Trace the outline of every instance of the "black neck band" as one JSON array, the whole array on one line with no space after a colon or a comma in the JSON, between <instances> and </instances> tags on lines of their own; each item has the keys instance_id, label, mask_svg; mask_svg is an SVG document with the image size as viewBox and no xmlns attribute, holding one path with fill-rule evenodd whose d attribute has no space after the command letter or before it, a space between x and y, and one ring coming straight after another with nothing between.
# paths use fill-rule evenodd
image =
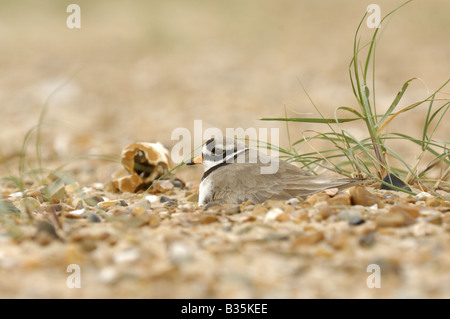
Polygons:
<instances>
[{"instance_id":1,"label":"black neck band","mask_svg":"<svg viewBox=\"0 0 450 319\"><path fill-rule=\"evenodd\" d=\"M232 162L228 162L224 160L225 161L212 167L205 172L201 180L201 182L213 172L217 169L223 166L234 163L234 162L239 154L240 153L236 153L233 157L233 161ZM247 151L247 149L244 150Z\"/></svg>"},{"instance_id":2,"label":"black neck band","mask_svg":"<svg viewBox=\"0 0 450 319\"><path fill-rule=\"evenodd\" d=\"M202 181L207 177L214 171L219 168L226 165L230 164L232 163L223 162L219 164L212 167L205 172L201 180Z\"/></svg>"}]
</instances>

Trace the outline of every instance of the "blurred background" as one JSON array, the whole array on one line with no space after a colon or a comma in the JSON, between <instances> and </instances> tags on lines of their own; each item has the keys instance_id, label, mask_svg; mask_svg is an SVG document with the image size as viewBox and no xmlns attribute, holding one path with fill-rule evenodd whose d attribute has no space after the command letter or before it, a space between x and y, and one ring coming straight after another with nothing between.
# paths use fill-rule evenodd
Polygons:
<instances>
[{"instance_id":1,"label":"blurred background","mask_svg":"<svg viewBox=\"0 0 450 319\"><path fill-rule=\"evenodd\" d=\"M81 7L81 29L69 29L66 25L68 1L1 0L0 5L0 141L1 160L14 172L25 135L38 123L43 107L47 105L41 140L43 163L52 168L72 157L82 154L108 154L118 158L123 147L136 141L161 142L169 148L177 142L171 140L171 133L177 126L193 130L194 120L203 120L203 128L216 127L224 131L228 127L280 127L280 145L285 148L288 144L285 124L263 121L259 118L289 116L317 116L315 110L300 86L299 80L325 116L332 116L337 106L357 106L350 84L348 70L352 53L354 32L368 5L375 1L340 0L298 1L241 0L219 1L192 0L186 1L75 1ZM405 81L413 77L422 79L412 83L399 107L407 105L425 97L449 79L450 63L450 2L446 0L416 0L399 10L383 28L381 41L377 47L377 101L380 111L386 110ZM118 164L90 160L76 162L71 166L81 182L106 181ZM420 137L425 113L425 107L396 120L390 129ZM292 139L299 139L305 129L322 129L313 125L290 125ZM376 1L383 16L404 1ZM443 125L435 137L448 140L450 127ZM32 162L35 152L33 139L27 149L28 159ZM372 31L363 23L363 40L369 40ZM362 128L352 123L355 135L364 136ZM405 156L415 158L417 151L405 149ZM2 177L5 173L5 165L0 165Z\"/></svg>"}]
</instances>

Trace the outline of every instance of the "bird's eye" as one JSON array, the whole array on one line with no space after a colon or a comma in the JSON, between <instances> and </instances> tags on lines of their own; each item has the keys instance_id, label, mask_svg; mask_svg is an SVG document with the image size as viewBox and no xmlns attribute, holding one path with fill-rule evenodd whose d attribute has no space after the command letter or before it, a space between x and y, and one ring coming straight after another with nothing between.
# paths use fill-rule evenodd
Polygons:
<instances>
[{"instance_id":1,"label":"bird's eye","mask_svg":"<svg viewBox=\"0 0 450 319\"><path fill-rule=\"evenodd\" d=\"M212 147L211 153L214 155L218 156L223 154L224 152L224 150L220 148L217 148L216 150L215 146L213 149Z\"/></svg>"}]
</instances>

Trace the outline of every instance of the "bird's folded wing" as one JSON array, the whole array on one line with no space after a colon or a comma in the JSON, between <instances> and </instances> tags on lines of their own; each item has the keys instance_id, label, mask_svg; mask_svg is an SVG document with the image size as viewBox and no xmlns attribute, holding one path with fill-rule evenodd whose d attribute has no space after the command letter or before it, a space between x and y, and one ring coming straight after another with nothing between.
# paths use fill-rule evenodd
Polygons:
<instances>
[{"instance_id":1,"label":"bird's folded wing","mask_svg":"<svg viewBox=\"0 0 450 319\"><path fill-rule=\"evenodd\" d=\"M217 170L214 177L216 182L215 196L213 196L212 201L219 201L230 202L243 202L249 200L255 203L260 203L267 199L282 200L294 197L304 197L329 188L346 188L361 181L349 178L335 179L324 178L313 175L297 167L286 162L280 161L278 171L273 174L261 174L261 166L249 163L226 165Z\"/></svg>"}]
</instances>

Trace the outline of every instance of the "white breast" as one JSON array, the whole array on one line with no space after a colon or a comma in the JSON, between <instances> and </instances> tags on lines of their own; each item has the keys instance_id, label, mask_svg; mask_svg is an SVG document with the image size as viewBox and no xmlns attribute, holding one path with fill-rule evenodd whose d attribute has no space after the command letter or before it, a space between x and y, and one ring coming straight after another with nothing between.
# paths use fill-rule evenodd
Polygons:
<instances>
[{"instance_id":1,"label":"white breast","mask_svg":"<svg viewBox=\"0 0 450 319\"><path fill-rule=\"evenodd\" d=\"M203 206L205 203L206 198L210 196L211 192L211 183L210 178L209 176L202 181L201 182L199 188L199 206Z\"/></svg>"}]
</instances>

